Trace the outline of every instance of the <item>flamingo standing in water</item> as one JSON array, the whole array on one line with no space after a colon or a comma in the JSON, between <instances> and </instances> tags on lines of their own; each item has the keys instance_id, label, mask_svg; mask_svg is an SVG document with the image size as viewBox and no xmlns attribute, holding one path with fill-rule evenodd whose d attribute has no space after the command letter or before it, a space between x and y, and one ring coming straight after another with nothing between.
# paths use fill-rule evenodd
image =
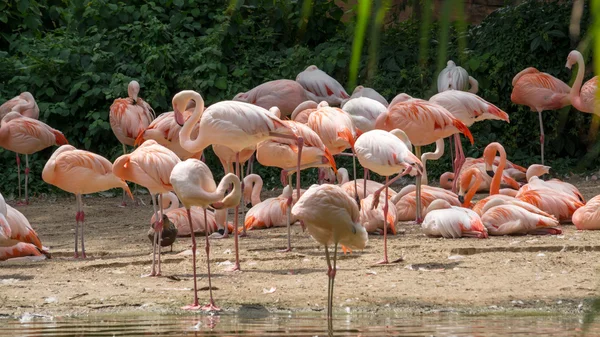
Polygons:
<instances>
[{"instance_id":1,"label":"flamingo standing in water","mask_svg":"<svg viewBox=\"0 0 600 337\"><path fill-rule=\"evenodd\" d=\"M537 111L539 116L541 153L541 163L544 164L544 133L542 117L542 111L560 109L571 104L569 95L571 88L564 82L546 73L541 72L535 68L530 67L521 71L513 78L512 82L513 90L511 94L511 101L516 104L528 106L532 111Z\"/></svg>"},{"instance_id":2,"label":"flamingo standing in water","mask_svg":"<svg viewBox=\"0 0 600 337\"><path fill-rule=\"evenodd\" d=\"M600 116L600 111L595 111L595 107L598 76L595 76L582 85L585 72L585 63L582 55L578 50L574 50L569 53L566 64L567 68L571 69L576 62L578 66L577 76L569 94L571 103L578 111L589 113L594 113Z\"/></svg>"},{"instance_id":3,"label":"flamingo standing in water","mask_svg":"<svg viewBox=\"0 0 600 337\"><path fill-rule=\"evenodd\" d=\"M264 140L274 137L292 139L296 141L298 146L297 171L300 172L301 157L304 140L302 136L294 134L294 130L284 124L279 118L263 108L247 103L232 101L225 101L216 103L204 110L204 101L201 95L193 91L187 90L174 95L172 103L177 123L183 126L180 132L180 142L183 148L191 152L201 151L212 144L224 145L236 152L236 173L240 178L242 174L239 168L239 152L250 146L255 145ZM236 258L234 270L239 270L238 221L238 206L237 204L234 217L235 226L234 235ZM196 106L192 115L186 122L184 120L180 109L186 106L190 100L196 101ZM199 135L193 141L190 137L193 127L199 123ZM298 195L300 191L300 174L297 174L296 181Z\"/></svg>"},{"instance_id":4,"label":"flamingo standing in water","mask_svg":"<svg viewBox=\"0 0 600 337\"><path fill-rule=\"evenodd\" d=\"M237 94L232 100L249 103L268 109L276 106L280 109L282 116L287 116L291 115L298 105L308 100L315 101L319 99L314 94L306 90L299 82L292 80L283 79L266 82L254 88L247 92Z\"/></svg>"},{"instance_id":5,"label":"flamingo standing in water","mask_svg":"<svg viewBox=\"0 0 600 337\"><path fill-rule=\"evenodd\" d=\"M169 182L170 175L175 165L181 161L177 155L172 151L152 140L148 140L130 154L125 154L117 158L113 165L113 171L116 176L124 180L133 182L147 188L151 194L155 218L158 219L154 227L153 254L152 268L151 272L148 276L161 276L161 262L160 264L161 245L156 243L161 241L163 222L162 194L173 190L172 186ZM158 213L157 200L160 196L161 200L158 202L160 206L160 213ZM157 245L158 247L158 262L156 266Z\"/></svg>"},{"instance_id":6,"label":"flamingo standing in water","mask_svg":"<svg viewBox=\"0 0 600 337\"><path fill-rule=\"evenodd\" d=\"M427 208L425 217L422 224L422 229L426 235L435 237L454 238L466 237L483 238L487 238L488 234L487 230L483 224L479 215L470 209L453 206L445 200L441 199L432 202Z\"/></svg>"},{"instance_id":7,"label":"flamingo standing in water","mask_svg":"<svg viewBox=\"0 0 600 337\"><path fill-rule=\"evenodd\" d=\"M460 66L456 66L455 62L450 59L447 63L447 67L442 70L439 74L437 80L437 88L440 93L447 90L456 90L467 91L474 94L478 93L478 83L473 77L469 76L466 70Z\"/></svg>"},{"instance_id":8,"label":"flamingo standing in water","mask_svg":"<svg viewBox=\"0 0 600 337\"><path fill-rule=\"evenodd\" d=\"M410 151L411 145L405 133L399 129L395 129L390 132L379 130L371 130L361 135L357 140L355 144L356 155L361 165L366 168L386 177L386 181L385 185L374 193L371 208L375 208L379 201L381 192L385 189L385 205L383 209L383 219L387 219L388 207L389 203L388 196L388 186L393 182L402 176L407 174L420 175L422 172L422 165L419 159ZM387 226L383 226L384 240L384 259L378 263L388 264L387 245ZM396 177L390 180L388 176L398 174Z\"/></svg>"},{"instance_id":9,"label":"flamingo standing in water","mask_svg":"<svg viewBox=\"0 0 600 337\"><path fill-rule=\"evenodd\" d=\"M35 153L53 145L64 145L69 143L61 132L38 120L24 116L17 112L13 111L5 115L0 124L0 146L10 151L26 155L25 184L25 204L29 204L28 195L28 177L30 172L27 154ZM18 176L19 181L21 176Z\"/></svg>"},{"instance_id":10,"label":"flamingo standing in water","mask_svg":"<svg viewBox=\"0 0 600 337\"><path fill-rule=\"evenodd\" d=\"M438 140L459 132L467 136L473 145L473 138L469 130L466 125L454 116L445 108L437 104L419 99L415 99L406 94L399 94L394 99L390 105L387 112L380 114L376 122L376 128L384 130L391 130L397 128L403 130L412 144L415 145L415 154L419 159L421 156L421 146L433 143ZM421 176L418 174L417 179L416 199L417 197L417 215L416 220L419 225L422 221L420 202L421 192Z\"/></svg>"},{"instance_id":11,"label":"flamingo standing in water","mask_svg":"<svg viewBox=\"0 0 600 337\"><path fill-rule=\"evenodd\" d=\"M101 156L91 152L77 149L70 145L63 145L56 150L46 164L42 173L42 177L45 182L66 191L76 195L77 206L75 236L75 258L79 258L78 249L78 231L80 221L81 223L81 245L82 257L85 258L84 234L85 214L83 208L82 195L99 192L114 188L123 188L132 199L131 191L125 181L113 174L112 165L108 160Z\"/></svg>"},{"instance_id":12,"label":"flamingo standing in water","mask_svg":"<svg viewBox=\"0 0 600 337\"><path fill-rule=\"evenodd\" d=\"M140 86L138 82L134 80L128 84L128 98L116 98L110 107L109 120L113 132L123 147L123 154L127 154L127 146L134 146L136 139L140 133L147 129L155 117L154 111L148 103L138 96L140 90ZM123 193L122 206L126 206L125 197L125 193Z\"/></svg>"},{"instance_id":13,"label":"flamingo standing in water","mask_svg":"<svg viewBox=\"0 0 600 337\"><path fill-rule=\"evenodd\" d=\"M7 101L0 106L0 122L4 117L5 115L12 111L17 112L22 115L34 119L39 119L39 108L33 96L30 92L23 92L19 95ZM18 153L16 153L16 159L18 170L18 183L19 203L21 203L21 192L20 169L20 158ZM28 154L26 154L26 163L28 163ZM26 175L29 170L30 169L26 168Z\"/></svg>"},{"instance_id":14,"label":"flamingo standing in water","mask_svg":"<svg viewBox=\"0 0 600 337\"><path fill-rule=\"evenodd\" d=\"M349 96L339 82L320 69L316 65L311 65L302 72L297 75L296 82L300 83L305 89L316 96L315 101L320 102L325 101L331 105L340 105L344 100L349 98Z\"/></svg>"},{"instance_id":15,"label":"flamingo standing in water","mask_svg":"<svg viewBox=\"0 0 600 337\"><path fill-rule=\"evenodd\" d=\"M209 205L216 209L229 208L239 204L242 192L240 182L236 175L229 173L223 178L217 188L212 173L206 164L196 159L189 159L177 164L173 169L170 175L170 182L177 195L187 210L190 232L194 232L191 211L191 206L199 206L203 208L204 212L204 224L208 223L206 209ZM210 247L208 237L208 231L205 231L207 262L207 266L210 300L209 304L200 307L198 300L197 289L196 260L196 243L195 236L191 234L192 242L192 254L194 285L194 304L183 307L183 309L190 310L201 309L205 311L216 311L221 310L215 304L213 299L212 290L210 266ZM233 183L233 189L228 195L224 197L225 190Z\"/></svg>"},{"instance_id":16,"label":"flamingo standing in water","mask_svg":"<svg viewBox=\"0 0 600 337\"><path fill-rule=\"evenodd\" d=\"M292 215L303 221L308 231L317 242L325 246L325 251L328 268L329 283L328 288L328 318L331 319L332 315L334 281L336 273L337 248L338 244L350 249L364 249L368 240L368 235L366 231L359 223L359 212L358 207L353 198L347 195L339 186L327 184L325 185L312 185L299 199L292 209ZM328 245L334 244L333 263L331 262Z\"/></svg>"}]
</instances>

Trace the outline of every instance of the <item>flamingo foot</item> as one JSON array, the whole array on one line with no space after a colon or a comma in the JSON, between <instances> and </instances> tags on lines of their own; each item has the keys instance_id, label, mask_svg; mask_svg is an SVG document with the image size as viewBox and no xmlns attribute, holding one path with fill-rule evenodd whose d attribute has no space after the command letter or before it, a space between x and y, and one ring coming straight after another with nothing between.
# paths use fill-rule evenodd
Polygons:
<instances>
[{"instance_id":1,"label":"flamingo foot","mask_svg":"<svg viewBox=\"0 0 600 337\"><path fill-rule=\"evenodd\" d=\"M418 225L422 224L423 220L423 218L417 218L416 220L416 224Z\"/></svg>"},{"instance_id":2,"label":"flamingo foot","mask_svg":"<svg viewBox=\"0 0 600 337\"><path fill-rule=\"evenodd\" d=\"M210 303L205 305L201 307L201 311L202 310L206 312L219 311L221 311L221 308L217 306L212 302Z\"/></svg>"},{"instance_id":3,"label":"flamingo foot","mask_svg":"<svg viewBox=\"0 0 600 337\"><path fill-rule=\"evenodd\" d=\"M277 252L281 253L285 253L293 251L292 250L292 249L290 246L289 248L281 249L282 250L277 250Z\"/></svg>"},{"instance_id":4,"label":"flamingo foot","mask_svg":"<svg viewBox=\"0 0 600 337\"><path fill-rule=\"evenodd\" d=\"M79 254L77 253L75 253L73 257L76 259L80 258L79 257Z\"/></svg>"},{"instance_id":5,"label":"flamingo foot","mask_svg":"<svg viewBox=\"0 0 600 337\"><path fill-rule=\"evenodd\" d=\"M154 277L161 276L161 275L155 272L151 272L150 274L143 275L140 277L144 278L149 277Z\"/></svg>"},{"instance_id":6,"label":"flamingo foot","mask_svg":"<svg viewBox=\"0 0 600 337\"><path fill-rule=\"evenodd\" d=\"M186 305L188 306L181 307L181 309L186 310L199 310L203 308L198 304L192 304L190 305Z\"/></svg>"},{"instance_id":7,"label":"flamingo foot","mask_svg":"<svg viewBox=\"0 0 600 337\"><path fill-rule=\"evenodd\" d=\"M384 259L377 262L376 263L376 264L381 265L385 264L389 264L389 262L387 258L388 257L384 258Z\"/></svg>"},{"instance_id":8,"label":"flamingo foot","mask_svg":"<svg viewBox=\"0 0 600 337\"><path fill-rule=\"evenodd\" d=\"M122 203L116 206L121 207L127 207L127 203L124 201L122 201Z\"/></svg>"},{"instance_id":9,"label":"flamingo foot","mask_svg":"<svg viewBox=\"0 0 600 337\"><path fill-rule=\"evenodd\" d=\"M248 233L244 231L243 231L238 234L240 238L241 237L249 237Z\"/></svg>"},{"instance_id":10,"label":"flamingo foot","mask_svg":"<svg viewBox=\"0 0 600 337\"><path fill-rule=\"evenodd\" d=\"M241 269L239 263L236 263L233 267L227 270L227 271L231 272L240 271L241 273Z\"/></svg>"}]
</instances>

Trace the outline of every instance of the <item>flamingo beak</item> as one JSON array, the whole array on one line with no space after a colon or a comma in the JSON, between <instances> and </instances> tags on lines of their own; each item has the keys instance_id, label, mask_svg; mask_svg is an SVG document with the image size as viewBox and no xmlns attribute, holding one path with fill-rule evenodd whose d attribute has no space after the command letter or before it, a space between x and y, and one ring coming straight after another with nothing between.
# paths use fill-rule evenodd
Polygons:
<instances>
[{"instance_id":1,"label":"flamingo beak","mask_svg":"<svg viewBox=\"0 0 600 337\"><path fill-rule=\"evenodd\" d=\"M495 174L496 173L492 170L486 170L487 175L493 178Z\"/></svg>"},{"instance_id":2,"label":"flamingo beak","mask_svg":"<svg viewBox=\"0 0 600 337\"><path fill-rule=\"evenodd\" d=\"M458 195L458 199L461 204L464 204L464 196L462 195Z\"/></svg>"},{"instance_id":3,"label":"flamingo beak","mask_svg":"<svg viewBox=\"0 0 600 337\"><path fill-rule=\"evenodd\" d=\"M179 126L183 127L185 120L180 110L178 109L177 105L174 105L174 116L176 121Z\"/></svg>"}]
</instances>

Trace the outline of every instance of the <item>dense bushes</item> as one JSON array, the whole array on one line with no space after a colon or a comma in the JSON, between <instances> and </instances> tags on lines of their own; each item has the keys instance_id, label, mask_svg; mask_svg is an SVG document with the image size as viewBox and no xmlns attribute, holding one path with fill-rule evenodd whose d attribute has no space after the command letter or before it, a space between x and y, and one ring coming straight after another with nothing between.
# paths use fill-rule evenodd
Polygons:
<instances>
[{"instance_id":1,"label":"dense bushes","mask_svg":"<svg viewBox=\"0 0 600 337\"><path fill-rule=\"evenodd\" d=\"M346 84L354 24L341 22L342 10L331 2L315 1L310 11L303 11L303 1L239 0L236 8L228 7L225 1L197 0L169 0L116 2L107 0L29 1L31 6L24 8L21 1L0 0L0 7L11 20L4 20L0 14L0 102L26 90L32 92L38 101L42 120L63 131L72 144L100 153L110 159L117 157L120 148L108 125L108 108L115 98L126 95L126 84L135 77L142 85L141 97L150 102L157 112L170 111L170 98L182 88L200 91L208 104L233 97L237 93L269 80L280 78L293 78L308 65L315 64ZM571 46L567 36L571 4L527 2L517 7L508 7L494 13L479 26L470 28L465 67L481 82L481 95L511 113L511 125L491 122L474 127L477 146L466 148L469 155L480 155L484 145L495 139L503 141L512 157L530 164L539 154L536 115L510 104L511 78L526 66L535 66L566 80L571 75L563 67ZM419 62L419 22L407 21L386 28L380 37L376 71L365 76L369 54L365 46L359 74L359 83L374 87L389 99L401 91L423 99L431 96L438 59L433 52ZM574 160L582 156L583 143L579 136L587 132L589 117L574 111L569 114L562 132L557 112L546 112L546 133L550 143L547 156L550 162ZM4 151L0 180L4 192L14 191L16 176L13 155ZM33 156L33 191L44 191L48 188L39 178L43 165L54 148ZM459 60L456 31L451 30L448 48L449 57ZM430 51L438 49L438 26L433 24L427 42ZM447 167L449 160L428 166L436 173ZM590 17L586 10L582 27L586 27ZM216 167L218 162L211 155L208 160ZM270 183L277 183L276 173Z\"/></svg>"}]
</instances>

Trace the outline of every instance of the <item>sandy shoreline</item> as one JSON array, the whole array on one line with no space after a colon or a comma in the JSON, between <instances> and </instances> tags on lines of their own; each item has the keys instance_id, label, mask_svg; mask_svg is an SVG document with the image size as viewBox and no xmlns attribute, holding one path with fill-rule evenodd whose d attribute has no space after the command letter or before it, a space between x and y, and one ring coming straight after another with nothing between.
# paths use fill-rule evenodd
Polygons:
<instances>
[{"instance_id":1,"label":"sandy shoreline","mask_svg":"<svg viewBox=\"0 0 600 337\"><path fill-rule=\"evenodd\" d=\"M408 223L397 226L405 233L389 238L390 259L404 257L404 262L386 266L373 265L383 256L382 237L370 236L367 248L339 258L333 307L342 312L391 312L413 314L446 311L473 313L523 312L541 313L579 313L587 307L588 299L596 295L600 249L600 232L579 232L571 225L563 226L564 234L559 236L494 237L487 240L467 239L451 240L425 237L416 225ZM181 313L180 307L192 301L191 255L183 253L191 246L190 238L177 238L173 252L163 254L163 278L141 278L150 271L151 245L146 235L152 210L151 206L118 208L119 198L86 197L86 249L91 258L79 260L72 259L75 206L74 198L59 198L55 200L35 200L31 206L17 208L26 215L38 233L44 245L50 247L54 259L42 261L11 261L0 263L0 316L19 316L26 312L53 315L75 315L112 312L147 312ZM215 300L227 312L255 312L322 311L326 302L325 252L298 226L293 226L293 253L278 253L286 244L286 230L282 228L254 231L240 241L242 273L226 271L234 260L233 239L210 240ZM208 297L203 237L199 242L198 263L200 301L205 302ZM583 182L577 185L587 199L599 193L595 182Z\"/></svg>"}]
</instances>

